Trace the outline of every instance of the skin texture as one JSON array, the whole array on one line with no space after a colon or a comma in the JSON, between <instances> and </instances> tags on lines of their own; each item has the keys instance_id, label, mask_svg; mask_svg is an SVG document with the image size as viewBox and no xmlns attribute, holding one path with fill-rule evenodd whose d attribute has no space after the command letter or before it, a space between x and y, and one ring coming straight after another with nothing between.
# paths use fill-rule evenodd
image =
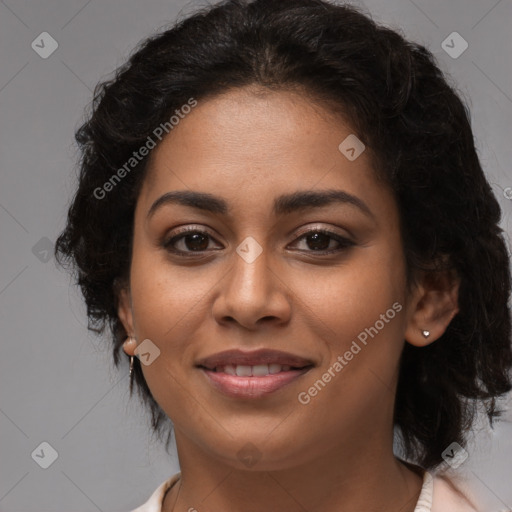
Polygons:
<instances>
[{"instance_id":1,"label":"skin texture","mask_svg":"<svg viewBox=\"0 0 512 512\"><path fill-rule=\"evenodd\" d=\"M132 261L129 284L120 296L119 315L127 332L138 341L149 339L162 351L152 364L142 368L152 394L174 424L182 478L166 495L163 511L259 511L264 510L311 511L414 510L422 479L393 456L393 409L399 359L405 341L421 347L439 338L457 311L457 284L447 276L433 281L422 274L411 292L407 286L397 206L391 191L375 178L367 151L351 163L337 147L352 132L349 125L298 93L265 91L247 86L202 102L154 149L136 207ZM195 364L200 359L234 347L245 351L271 347L312 360L316 366L293 383L266 397L253 400L228 398L213 388ZM272 212L274 198L282 194L325 189L342 190L362 200L372 212L368 215L354 205L337 203L276 216ZM305 406L296 397L315 383L366 327L373 326L397 301L403 309ZM174 204L164 205L147 218L151 205L166 192L189 189L222 197L231 209L226 215ZM209 233L210 237L194 243L190 238L174 242L174 247L194 257L176 256L162 245L186 225ZM340 246L335 239L323 237L317 241L301 236L315 228L327 229L355 244L330 255L322 255L314 246L329 250ZM235 250L246 237L254 237L263 252L249 264ZM261 458L250 468L237 455L248 442L255 446ZM135 343L125 343L125 353L134 355ZM427 340L422 334L423 328L431 332Z\"/></svg>"}]
</instances>

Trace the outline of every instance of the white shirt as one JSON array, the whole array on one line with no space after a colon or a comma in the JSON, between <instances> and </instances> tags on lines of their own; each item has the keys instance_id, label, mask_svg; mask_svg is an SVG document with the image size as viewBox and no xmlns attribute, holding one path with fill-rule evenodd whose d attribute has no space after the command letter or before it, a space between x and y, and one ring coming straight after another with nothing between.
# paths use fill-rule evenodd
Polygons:
<instances>
[{"instance_id":1,"label":"white shirt","mask_svg":"<svg viewBox=\"0 0 512 512\"><path fill-rule=\"evenodd\" d=\"M433 475L425 470L423 478L423 483L419 497L414 512L480 512L455 492L452 487L445 479ZM139 507L130 512L162 512L162 505L164 497L167 491L179 480L181 473L177 473L167 480L162 483L154 492L146 503Z\"/></svg>"}]
</instances>

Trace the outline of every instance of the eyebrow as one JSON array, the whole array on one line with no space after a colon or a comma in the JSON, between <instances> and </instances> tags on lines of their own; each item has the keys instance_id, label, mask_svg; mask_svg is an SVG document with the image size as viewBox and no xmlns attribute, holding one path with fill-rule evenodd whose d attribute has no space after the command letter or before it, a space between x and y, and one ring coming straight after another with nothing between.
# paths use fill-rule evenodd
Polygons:
<instances>
[{"instance_id":1,"label":"eyebrow","mask_svg":"<svg viewBox=\"0 0 512 512\"><path fill-rule=\"evenodd\" d=\"M310 209L319 208L335 203L347 204L355 207L374 220L374 215L366 203L359 198L342 190L328 190L297 191L293 193L279 196L274 200L273 213L277 216ZM186 190L188 191L173 191L165 193L154 202L148 211L147 220L162 206L170 204L177 204L217 214L227 215L231 210L223 198L207 193Z\"/></svg>"}]
</instances>

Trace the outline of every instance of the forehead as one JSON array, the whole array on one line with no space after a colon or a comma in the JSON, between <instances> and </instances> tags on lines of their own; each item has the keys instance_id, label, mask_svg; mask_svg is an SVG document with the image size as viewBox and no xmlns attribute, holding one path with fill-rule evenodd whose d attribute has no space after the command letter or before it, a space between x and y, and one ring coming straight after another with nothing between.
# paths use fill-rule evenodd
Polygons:
<instances>
[{"instance_id":1,"label":"forehead","mask_svg":"<svg viewBox=\"0 0 512 512\"><path fill-rule=\"evenodd\" d=\"M148 165L147 174L141 193L141 202L148 203L160 194L177 189L210 192L237 200L264 203L271 193L277 195L291 190L336 187L353 194L370 193L372 188L382 189L377 182L366 151L352 162L340 151L339 146L348 137L354 137L352 128L340 114L320 105L305 94L294 91L271 91L261 88L247 87L228 91L218 96L201 101L190 113L185 116L152 152Z\"/></svg>"},{"instance_id":2,"label":"forehead","mask_svg":"<svg viewBox=\"0 0 512 512\"><path fill-rule=\"evenodd\" d=\"M270 91L252 86L234 89L217 96L198 101L198 105L178 123L151 154L150 169L172 159L180 159L186 154L188 160L197 158L203 160L205 156L220 159L225 164L241 155L250 156L253 164L269 164L274 157L279 156L281 160L287 152L289 160L297 159L305 154L313 156L317 152L311 151L315 145L321 151L327 147L328 141L319 148L316 138L325 136L325 130L329 125L342 124L342 120L312 101L308 96L292 91Z\"/></svg>"}]
</instances>

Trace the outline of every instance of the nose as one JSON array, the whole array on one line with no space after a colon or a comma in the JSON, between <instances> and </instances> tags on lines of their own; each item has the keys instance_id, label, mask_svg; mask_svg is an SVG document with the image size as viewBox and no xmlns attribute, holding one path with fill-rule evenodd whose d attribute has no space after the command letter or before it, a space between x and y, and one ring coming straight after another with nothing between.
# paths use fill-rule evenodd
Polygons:
<instances>
[{"instance_id":1,"label":"nose","mask_svg":"<svg viewBox=\"0 0 512 512\"><path fill-rule=\"evenodd\" d=\"M290 315L290 292L276 264L272 265L272 257L265 248L254 260L246 259L236 252L233 253L233 265L231 269L218 285L219 289L213 307L213 315L218 323L223 324L236 322L248 330L255 330L265 323L282 324L288 322Z\"/></svg>"}]
</instances>

